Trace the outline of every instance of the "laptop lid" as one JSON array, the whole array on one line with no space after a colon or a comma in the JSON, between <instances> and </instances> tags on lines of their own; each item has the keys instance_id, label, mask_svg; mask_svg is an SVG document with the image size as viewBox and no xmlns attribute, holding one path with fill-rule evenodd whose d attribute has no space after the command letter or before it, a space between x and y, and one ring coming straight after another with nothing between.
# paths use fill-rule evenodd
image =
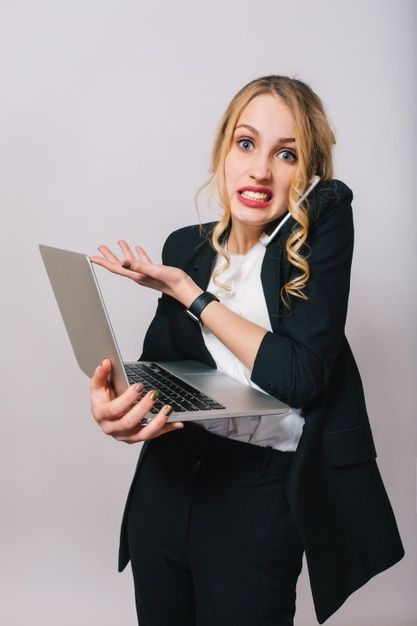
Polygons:
<instances>
[{"instance_id":1,"label":"laptop lid","mask_svg":"<svg viewBox=\"0 0 417 626\"><path fill-rule=\"evenodd\" d=\"M117 395L121 394L129 385L120 353L95 273L90 260L87 255L44 245L39 245L41 255L62 317L78 364L82 371L91 378L97 365L105 358L109 358L112 363L112 381Z\"/></svg>"}]
</instances>

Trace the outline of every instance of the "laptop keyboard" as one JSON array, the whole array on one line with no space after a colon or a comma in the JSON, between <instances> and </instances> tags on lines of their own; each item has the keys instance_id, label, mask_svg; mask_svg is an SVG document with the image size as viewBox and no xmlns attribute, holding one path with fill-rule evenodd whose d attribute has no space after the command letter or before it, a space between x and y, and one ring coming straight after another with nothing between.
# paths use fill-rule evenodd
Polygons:
<instances>
[{"instance_id":1,"label":"laptop keyboard","mask_svg":"<svg viewBox=\"0 0 417 626\"><path fill-rule=\"evenodd\" d=\"M158 365L154 363L147 365L138 362L137 364L133 364L125 365L125 370L130 384L139 382L143 383L145 393L152 389L156 389L160 392L158 398L149 412L157 414L165 403L172 406L174 412L197 411L210 411L224 409L225 407L212 398L206 395L193 387Z\"/></svg>"}]
</instances>

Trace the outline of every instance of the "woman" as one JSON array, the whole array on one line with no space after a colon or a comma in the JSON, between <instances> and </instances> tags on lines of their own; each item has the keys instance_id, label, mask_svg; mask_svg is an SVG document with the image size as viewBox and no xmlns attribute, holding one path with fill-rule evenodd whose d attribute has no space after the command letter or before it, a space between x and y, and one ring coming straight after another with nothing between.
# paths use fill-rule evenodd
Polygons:
<instances>
[{"instance_id":1,"label":"woman","mask_svg":"<svg viewBox=\"0 0 417 626\"><path fill-rule=\"evenodd\" d=\"M92 413L104 432L126 443L145 441L126 506L122 529L119 566L121 571L131 558L140 626L218 626L227 625L252 626L293 625L296 585L305 550L318 622L327 620L356 588L403 557L403 549L391 507L379 475L360 377L344 333L353 245L352 194L347 185L332 179L332 132L319 98L305 83L287 77L269 76L250 81L231 101L220 124L213 149L211 183L225 212L219 222L179 229L169 236L162 251L162 265L154 264L139 245L136 258L126 242L120 242L121 260L105 246L98 247L102 255L91 260L144 286L162 291L156 314L148 330L140 360L198 359L286 402L290 408L289 415L197 422L167 422L171 407L164 406L146 427L140 423L155 401L156 392L132 386L117 399L109 383L110 363L107 359L97 369L92 380ZM306 200L301 199L314 175L322 179ZM260 239L264 233L271 235L279 225L280 229L267 246ZM188 308L199 318L200 325L184 313Z\"/></svg>"}]
</instances>

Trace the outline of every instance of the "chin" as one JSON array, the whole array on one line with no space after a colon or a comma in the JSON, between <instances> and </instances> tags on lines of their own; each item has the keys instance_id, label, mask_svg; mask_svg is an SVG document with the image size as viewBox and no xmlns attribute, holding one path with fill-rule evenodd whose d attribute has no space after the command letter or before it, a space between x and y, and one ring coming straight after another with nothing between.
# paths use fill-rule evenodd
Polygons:
<instances>
[{"instance_id":1,"label":"chin","mask_svg":"<svg viewBox=\"0 0 417 626\"><path fill-rule=\"evenodd\" d=\"M263 209L244 207L239 202L239 206L231 206L231 213L232 219L240 220L240 222L254 225L267 224L276 220L286 214L287 210L287 206L273 209L270 207Z\"/></svg>"},{"instance_id":2,"label":"chin","mask_svg":"<svg viewBox=\"0 0 417 626\"><path fill-rule=\"evenodd\" d=\"M256 209L256 210L252 210L251 214L246 213L242 214L242 212L232 212L232 220L236 220L243 224L250 226L250 225L257 226L267 225L269 223L277 219L278 218L274 216L270 217L270 216L261 215L261 210ZM260 214L252 214L256 211Z\"/></svg>"}]
</instances>

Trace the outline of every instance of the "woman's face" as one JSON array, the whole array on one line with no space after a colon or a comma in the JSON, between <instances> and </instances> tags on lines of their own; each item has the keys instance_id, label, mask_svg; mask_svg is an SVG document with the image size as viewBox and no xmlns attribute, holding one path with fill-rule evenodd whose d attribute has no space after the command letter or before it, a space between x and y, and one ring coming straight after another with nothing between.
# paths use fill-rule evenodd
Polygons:
<instances>
[{"instance_id":1,"label":"woman's face","mask_svg":"<svg viewBox=\"0 0 417 626\"><path fill-rule=\"evenodd\" d=\"M257 227L262 231L262 226L276 219L286 213L291 180L297 163L297 153L295 141L294 122L292 114L281 98L271 94L262 94L252 99L243 111L236 125L231 148L225 159L225 181L231 209L232 223L239 222L248 226Z\"/></svg>"}]
</instances>

